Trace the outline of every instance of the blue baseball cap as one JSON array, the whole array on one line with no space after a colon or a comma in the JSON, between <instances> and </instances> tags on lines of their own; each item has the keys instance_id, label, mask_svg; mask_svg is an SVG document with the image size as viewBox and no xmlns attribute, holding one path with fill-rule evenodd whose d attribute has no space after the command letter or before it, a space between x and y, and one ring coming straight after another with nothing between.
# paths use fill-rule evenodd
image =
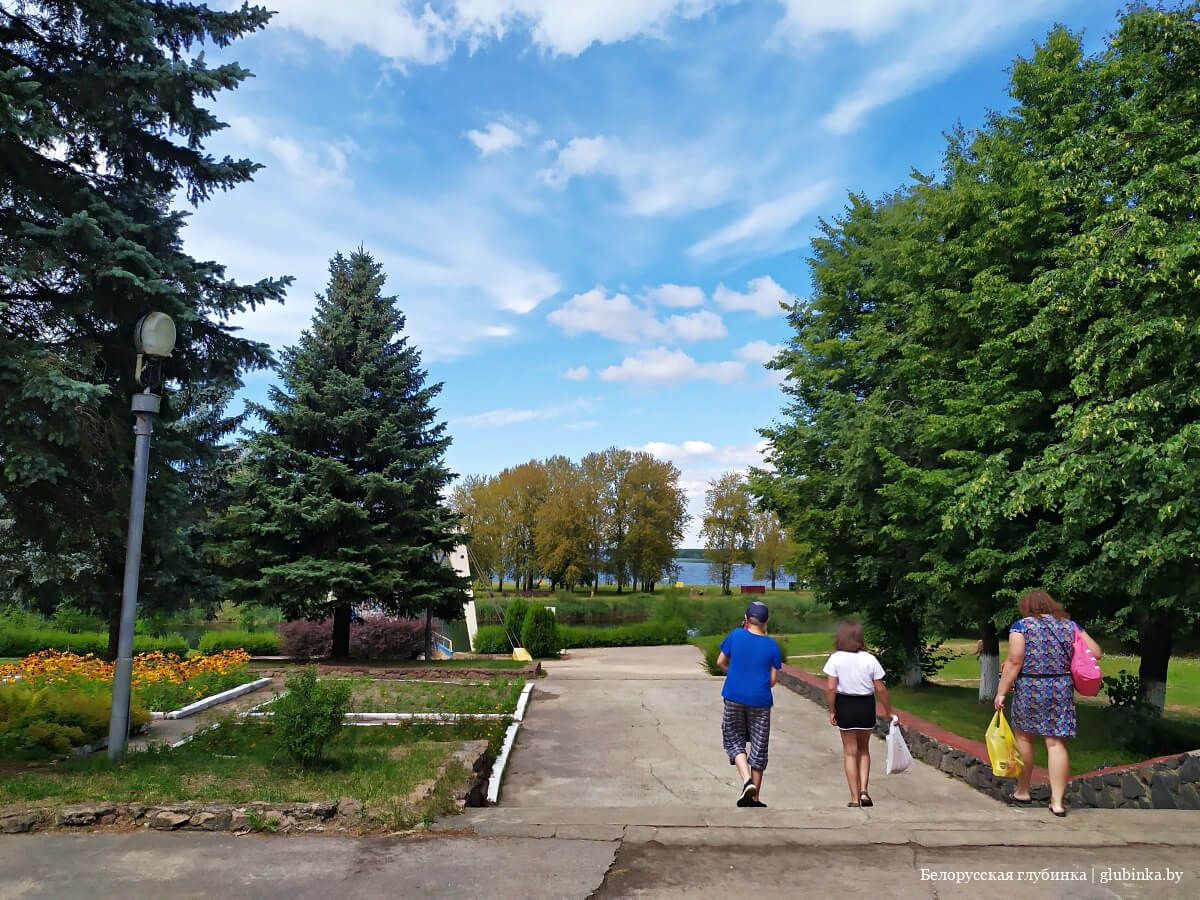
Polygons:
<instances>
[{"instance_id":1,"label":"blue baseball cap","mask_svg":"<svg viewBox=\"0 0 1200 900\"><path fill-rule=\"evenodd\" d=\"M763 603L758 601L754 601L749 604L745 614L747 618L753 618L763 622L767 621L769 614L767 606Z\"/></svg>"}]
</instances>

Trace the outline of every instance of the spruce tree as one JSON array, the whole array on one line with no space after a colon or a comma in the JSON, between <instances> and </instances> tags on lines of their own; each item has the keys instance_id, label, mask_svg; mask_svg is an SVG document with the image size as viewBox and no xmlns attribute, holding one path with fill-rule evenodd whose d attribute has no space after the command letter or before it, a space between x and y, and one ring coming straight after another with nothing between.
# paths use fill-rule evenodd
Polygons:
<instances>
[{"instance_id":1,"label":"spruce tree","mask_svg":"<svg viewBox=\"0 0 1200 900\"><path fill-rule=\"evenodd\" d=\"M253 407L266 425L246 442L244 463L233 477L235 496L220 529L222 557L232 570L239 600L278 607L290 618L320 619L333 614L333 656L348 656L350 613L354 606L377 607L394 615L460 615L467 583L441 560L462 539L456 530L460 519L442 501L442 492L452 477L442 460L450 441L432 403L442 384L427 385L418 350L403 335L405 320L392 297L382 296L383 270L361 249L347 258L338 253L331 262L329 286L319 302L311 327L283 354L279 373L283 386L271 389L269 405Z\"/></svg>"},{"instance_id":2,"label":"spruce tree","mask_svg":"<svg viewBox=\"0 0 1200 900\"><path fill-rule=\"evenodd\" d=\"M28 604L49 607L65 597L110 620L110 651L114 651L120 604L133 441L130 394L135 392L133 330L138 318L154 309L171 315L178 329L177 349L164 368L175 390L167 391L155 433L139 606L162 608L189 603L196 591L207 592L191 529L199 488L189 480L218 454L216 434L202 425L206 392L232 393L243 371L270 363L268 347L239 337L226 320L235 313L282 297L287 279L245 285L228 280L220 264L195 260L182 251L181 231L187 214L171 207L184 199L193 203L250 179L258 166L248 159L215 158L204 151L202 141L223 126L203 104L221 91L233 90L249 73L234 62L209 68L201 49L205 43L222 47L263 27L271 14L258 6L219 11L195 3L136 0L21 0L0 5L0 591Z\"/></svg>"}]
</instances>

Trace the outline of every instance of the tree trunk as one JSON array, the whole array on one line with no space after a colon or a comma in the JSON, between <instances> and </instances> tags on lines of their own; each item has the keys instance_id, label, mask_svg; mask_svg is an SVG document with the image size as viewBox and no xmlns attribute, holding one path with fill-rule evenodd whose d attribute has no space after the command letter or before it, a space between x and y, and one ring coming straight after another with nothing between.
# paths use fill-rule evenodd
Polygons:
<instances>
[{"instance_id":1,"label":"tree trunk","mask_svg":"<svg viewBox=\"0 0 1200 900\"><path fill-rule=\"evenodd\" d=\"M337 659L347 659L350 653L349 648L351 609L350 603L340 603L334 608L331 657Z\"/></svg>"},{"instance_id":2,"label":"tree trunk","mask_svg":"<svg viewBox=\"0 0 1200 900\"><path fill-rule=\"evenodd\" d=\"M776 574L773 569L771 576L771 590L774 591L776 590Z\"/></svg>"},{"instance_id":3,"label":"tree trunk","mask_svg":"<svg viewBox=\"0 0 1200 900\"><path fill-rule=\"evenodd\" d=\"M904 655L906 662L906 667L902 677L903 686L913 688L919 687L923 680L920 655L921 645L920 636L916 624L910 621L904 625L902 635Z\"/></svg>"},{"instance_id":4,"label":"tree trunk","mask_svg":"<svg viewBox=\"0 0 1200 900\"><path fill-rule=\"evenodd\" d=\"M425 618L424 641L424 649L425 661L433 660L433 648L432 625L431 612L427 607Z\"/></svg>"},{"instance_id":5,"label":"tree trunk","mask_svg":"<svg viewBox=\"0 0 1200 900\"><path fill-rule=\"evenodd\" d=\"M999 642L997 629L990 620L981 622L979 631L981 643L981 648L979 656L980 666L980 676L978 692L978 698L981 703L994 700L999 680Z\"/></svg>"},{"instance_id":6,"label":"tree trunk","mask_svg":"<svg viewBox=\"0 0 1200 900\"><path fill-rule=\"evenodd\" d=\"M1168 623L1155 619L1149 619L1139 627L1140 655L1139 674L1141 699L1150 709L1154 715L1161 716L1164 711L1168 665L1172 648L1172 630Z\"/></svg>"},{"instance_id":7,"label":"tree trunk","mask_svg":"<svg viewBox=\"0 0 1200 900\"><path fill-rule=\"evenodd\" d=\"M108 635L107 658L110 661L114 661L117 657L119 638L121 610L119 604L110 616L108 627Z\"/></svg>"}]
</instances>

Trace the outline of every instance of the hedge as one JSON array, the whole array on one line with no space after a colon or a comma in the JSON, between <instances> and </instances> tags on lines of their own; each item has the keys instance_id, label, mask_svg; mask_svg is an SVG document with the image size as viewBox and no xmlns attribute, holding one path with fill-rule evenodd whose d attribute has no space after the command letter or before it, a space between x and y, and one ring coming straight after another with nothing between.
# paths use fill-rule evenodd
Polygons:
<instances>
[{"instance_id":1,"label":"hedge","mask_svg":"<svg viewBox=\"0 0 1200 900\"><path fill-rule=\"evenodd\" d=\"M108 652L108 634L103 632L87 632L73 633L51 629L13 628L0 631L0 656L11 657L21 657L43 650L51 649L85 655L90 653L103 658ZM163 637L135 635L133 641L134 654L159 651L186 655L189 649L186 640L177 634Z\"/></svg>"},{"instance_id":2,"label":"hedge","mask_svg":"<svg viewBox=\"0 0 1200 900\"><path fill-rule=\"evenodd\" d=\"M242 649L254 656L278 655L280 647L280 639L278 634L271 630L252 631L235 629L231 630L220 630L205 632L200 638L197 649L202 654L207 655L227 650Z\"/></svg>"},{"instance_id":3,"label":"hedge","mask_svg":"<svg viewBox=\"0 0 1200 900\"><path fill-rule=\"evenodd\" d=\"M547 659L556 657L561 647L553 612L548 609L535 607L530 610L525 618L522 636L522 645L530 655L536 659Z\"/></svg>"},{"instance_id":4,"label":"hedge","mask_svg":"<svg viewBox=\"0 0 1200 900\"><path fill-rule=\"evenodd\" d=\"M557 627L559 642L564 648L577 648L666 645L688 643L687 625L681 620L675 619L664 622L647 622L615 627L610 629L563 625Z\"/></svg>"},{"instance_id":5,"label":"hedge","mask_svg":"<svg viewBox=\"0 0 1200 900\"><path fill-rule=\"evenodd\" d=\"M511 652L511 646L504 628L499 625L483 625L478 628L473 645L473 652L485 654L506 654Z\"/></svg>"}]
</instances>

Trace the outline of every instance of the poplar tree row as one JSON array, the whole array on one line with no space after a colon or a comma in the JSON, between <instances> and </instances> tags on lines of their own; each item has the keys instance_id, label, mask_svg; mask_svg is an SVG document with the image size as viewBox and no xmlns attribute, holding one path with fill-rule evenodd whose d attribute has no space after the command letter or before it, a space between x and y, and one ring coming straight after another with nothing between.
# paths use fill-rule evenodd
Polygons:
<instances>
[{"instance_id":1,"label":"poplar tree row","mask_svg":"<svg viewBox=\"0 0 1200 900\"><path fill-rule=\"evenodd\" d=\"M687 520L685 493L679 485L680 472L674 465L644 452L612 448L585 456L578 464L561 455L528 462L489 477L472 476L461 479L452 492L451 503L471 535L472 572L504 587L505 578L513 578L518 589L531 589L535 581L545 578L554 587L598 586L602 574L610 577L620 593L627 585L652 592L655 582L668 575Z\"/></svg>"},{"instance_id":2,"label":"poplar tree row","mask_svg":"<svg viewBox=\"0 0 1200 900\"><path fill-rule=\"evenodd\" d=\"M985 656L993 656L1023 590L1045 586L1080 623L1138 646L1142 696L1161 710L1172 644L1194 632L1200 611L1200 149L1200 4L1190 2L1170 8L1130 7L1100 53L1084 55L1080 37L1059 28L1011 69L1011 110L990 115L979 131L949 134L941 171L876 199L855 195L812 243L812 299L789 316L794 335L774 365L786 374L788 405L782 423L765 431L775 472L757 472L752 487L792 534L820 596L842 609L861 611L911 683L931 666L930 638L968 624L979 629Z\"/></svg>"}]
</instances>

